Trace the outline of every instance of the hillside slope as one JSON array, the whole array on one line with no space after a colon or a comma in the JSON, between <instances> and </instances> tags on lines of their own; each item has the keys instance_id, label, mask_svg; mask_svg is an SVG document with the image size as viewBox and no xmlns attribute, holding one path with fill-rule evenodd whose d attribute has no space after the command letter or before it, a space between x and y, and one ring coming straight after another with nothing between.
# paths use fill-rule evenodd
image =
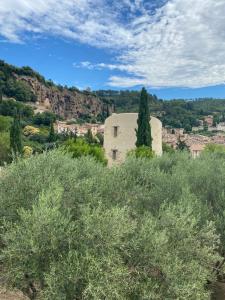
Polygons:
<instances>
[{"instance_id":1,"label":"hillside slope","mask_svg":"<svg viewBox=\"0 0 225 300\"><path fill-rule=\"evenodd\" d=\"M41 106L66 119L93 119L100 120L104 119L107 115L112 113L114 108L112 101L99 98L93 93L87 91L81 92L76 87L69 88L56 85L51 81L48 81L42 76L28 67L17 68L2 61L0 61L0 87L2 90L3 96L13 98L19 101L33 103L37 106Z\"/></svg>"}]
</instances>

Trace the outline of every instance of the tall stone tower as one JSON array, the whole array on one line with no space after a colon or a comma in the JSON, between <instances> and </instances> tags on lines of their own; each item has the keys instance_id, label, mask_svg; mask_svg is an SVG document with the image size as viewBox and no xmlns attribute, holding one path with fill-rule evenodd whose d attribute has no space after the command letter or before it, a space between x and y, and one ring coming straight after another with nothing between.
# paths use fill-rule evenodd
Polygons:
<instances>
[{"instance_id":1,"label":"tall stone tower","mask_svg":"<svg viewBox=\"0 0 225 300\"><path fill-rule=\"evenodd\" d=\"M104 139L104 146L106 157L108 160L108 165L111 166L122 163L126 160L127 152L136 148L135 144L136 142L136 133L138 113L122 113L120 114L113 114L105 120ZM153 140L152 143L152 149L156 155L161 156L162 154L162 124L160 120L152 116L150 122L151 128L151 132Z\"/></svg>"}]
</instances>

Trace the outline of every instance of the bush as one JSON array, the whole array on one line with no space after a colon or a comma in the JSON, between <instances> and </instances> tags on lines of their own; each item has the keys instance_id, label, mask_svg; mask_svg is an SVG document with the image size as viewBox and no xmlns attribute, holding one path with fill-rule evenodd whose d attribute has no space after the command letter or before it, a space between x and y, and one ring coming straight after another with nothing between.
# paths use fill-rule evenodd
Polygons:
<instances>
[{"instance_id":1,"label":"bush","mask_svg":"<svg viewBox=\"0 0 225 300\"><path fill-rule=\"evenodd\" d=\"M50 124L55 122L56 120L56 115L54 113L48 112L44 112L42 113L38 113L34 115L33 120L33 124L37 125L41 125L50 126Z\"/></svg>"},{"instance_id":2,"label":"bush","mask_svg":"<svg viewBox=\"0 0 225 300\"><path fill-rule=\"evenodd\" d=\"M80 138L76 139L70 139L65 142L63 148L65 152L71 153L73 158L78 158L84 156L91 156L97 159L95 160L104 164L107 164L107 161L104 155L104 151L103 148L98 145L91 145L89 144L84 140Z\"/></svg>"},{"instance_id":3,"label":"bush","mask_svg":"<svg viewBox=\"0 0 225 300\"><path fill-rule=\"evenodd\" d=\"M163 153L170 153L171 154L175 152L175 150L169 145L165 143L162 143L162 147Z\"/></svg>"},{"instance_id":4,"label":"bush","mask_svg":"<svg viewBox=\"0 0 225 300\"><path fill-rule=\"evenodd\" d=\"M32 148L28 146L24 146L23 149L23 157L26 158L30 157L32 155L33 151L33 149Z\"/></svg>"},{"instance_id":5,"label":"bush","mask_svg":"<svg viewBox=\"0 0 225 300\"><path fill-rule=\"evenodd\" d=\"M135 159L131 157L120 167L108 169L90 157L81 157L74 159L58 150L54 150L24 160L20 159L3 170L0 177L0 225L2 243L1 258L5 279L9 286L17 287L31 298L52 299L179 299L194 299L205 300L210 299L210 290L206 288L206 283L216 281L215 266L219 266L225 246L224 238L225 226L224 218L225 204L225 164L222 158L205 155L195 160L190 159L186 152L150 159ZM222 274L223 270L217 267L218 275Z\"/></svg>"},{"instance_id":6,"label":"bush","mask_svg":"<svg viewBox=\"0 0 225 300\"><path fill-rule=\"evenodd\" d=\"M34 114L33 109L31 106L22 104L23 103L16 102L16 101L12 99L8 99L1 102L0 103L0 114L4 116L9 116L13 117L15 115L15 111L17 111L20 115L22 117L27 118L31 118L33 115Z\"/></svg>"},{"instance_id":7,"label":"bush","mask_svg":"<svg viewBox=\"0 0 225 300\"><path fill-rule=\"evenodd\" d=\"M210 144L206 145L206 146L204 150L204 152L208 153L212 153L223 154L225 155L225 147L224 145L214 144Z\"/></svg>"},{"instance_id":8,"label":"bush","mask_svg":"<svg viewBox=\"0 0 225 300\"><path fill-rule=\"evenodd\" d=\"M6 83L5 87L3 88L3 92L6 96L15 98L17 101L28 102L34 102L37 100L35 95L28 84L25 82L16 80L11 78L12 79L7 80Z\"/></svg>"},{"instance_id":9,"label":"bush","mask_svg":"<svg viewBox=\"0 0 225 300\"><path fill-rule=\"evenodd\" d=\"M36 135L39 134L40 131L39 128L34 127L29 125L28 125L26 126L25 126L23 130L23 134L26 136Z\"/></svg>"},{"instance_id":10,"label":"bush","mask_svg":"<svg viewBox=\"0 0 225 300\"><path fill-rule=\"evenodd\" d=\"M137 147L135 150L131 150L128 154L128 156L135 156L137 158L146 158L151 159L153 158L155 154L154 153L151 149L150 147L146 146L139 146L141 147Z\"/></svg>"}]
</instances>

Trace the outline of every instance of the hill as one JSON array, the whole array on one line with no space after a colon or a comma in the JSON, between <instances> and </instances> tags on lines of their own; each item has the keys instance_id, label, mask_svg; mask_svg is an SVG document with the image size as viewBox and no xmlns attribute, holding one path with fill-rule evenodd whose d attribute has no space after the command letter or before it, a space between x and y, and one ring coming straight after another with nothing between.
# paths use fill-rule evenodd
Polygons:
<instances>
[{"instance_id":1,"label":"hill","mask_svg":"<svg viewBox=\"0 0 225 300\"><path fill-rule=\"evenodd\" d=\"M34 105L41 110L49 110L63 118L68 119L80 119L90 121L104 120L107 114L113 112L113 106L110 100L105 99L101 99L91 92L86 91L82 92L74 87L69 88L54 84L51 80L47 80L29 67L25 67L19 68L8 64L3 61L0 61L0 87L5 98L13 98L18 101L27 102Z\"/></svg>"},{"instance_id":2,"label":"hill","mask_svg":"<svg viewBox=\"0 0 225 300\"><path fill-rule=\"evenodd\" d=\"M54 84L51 80L47 80L41 75L27 66L20 68L10 65L0 60L0 89L6 99L13 98L18 102L26 102L40 112L48 110L65 119L72 119L81 120L87 122L94 122L99 121L103 122L105 118L113 112L137 112L140 98L140 92L127 90L123 91L108 90L88 91L81 91L74 87L63 86ZM225 112L225 99L214 99L212 98L187 100L183 99L166 101L158 98L156 95L148 94L151 113L160 118L164 126L169 126L177 128L184 128L189 131L194 126L198 126L201 119L208 115L214 115L216 120L224 120Z\"/></svg>"},{"instance_id":3,"label":"hill","mask_svg":"<svg viewBox=\"0 0 225 300\"><path fill-rule=\"evenodd\" d=\"M203 118L208 115L214 115L216 120L224 119L225 109L225 99L215 99L211 98L187 100L183 99L166 101L161 99L158 99L156 95L148 94L149 100L150 110L152 114L160 118L164 126L169 126L177 128L185 128L190 130L192 126L198 126L199 121L198 120ZM136 91L128 91L101 90L95 92L98 97L105 100L114 102L116 112L138 112L138 108L140 96L140 92Z\"/></svg>"}]
</instances>

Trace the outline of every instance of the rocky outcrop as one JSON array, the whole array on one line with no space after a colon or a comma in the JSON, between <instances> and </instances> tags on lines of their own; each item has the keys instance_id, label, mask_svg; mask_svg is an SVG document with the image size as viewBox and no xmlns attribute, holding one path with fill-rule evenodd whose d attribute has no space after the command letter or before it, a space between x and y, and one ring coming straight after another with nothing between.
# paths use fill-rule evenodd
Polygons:
<instances>
[{"instance_id":1,"label":"rocky outcrop","mask_svg":"<svg viewBox=\"0 0 225 300\"><path fill-rule=\"evenodd\" d=\"M104 101L100 100L97 96L90 92L80 92L79 90L73 89L61 88L57 86L53 85L48 85L39 81L37 78L26 76L21 76L15 75L17 80L25 82L29 85L31 89L36 96L37 100L37 106L44 107L66 119L75 119L80 118L91 117L95 118L98 116L103 116L107 114L111 114L114 109L113 105Z\"/></svg>"}]
</instances>

